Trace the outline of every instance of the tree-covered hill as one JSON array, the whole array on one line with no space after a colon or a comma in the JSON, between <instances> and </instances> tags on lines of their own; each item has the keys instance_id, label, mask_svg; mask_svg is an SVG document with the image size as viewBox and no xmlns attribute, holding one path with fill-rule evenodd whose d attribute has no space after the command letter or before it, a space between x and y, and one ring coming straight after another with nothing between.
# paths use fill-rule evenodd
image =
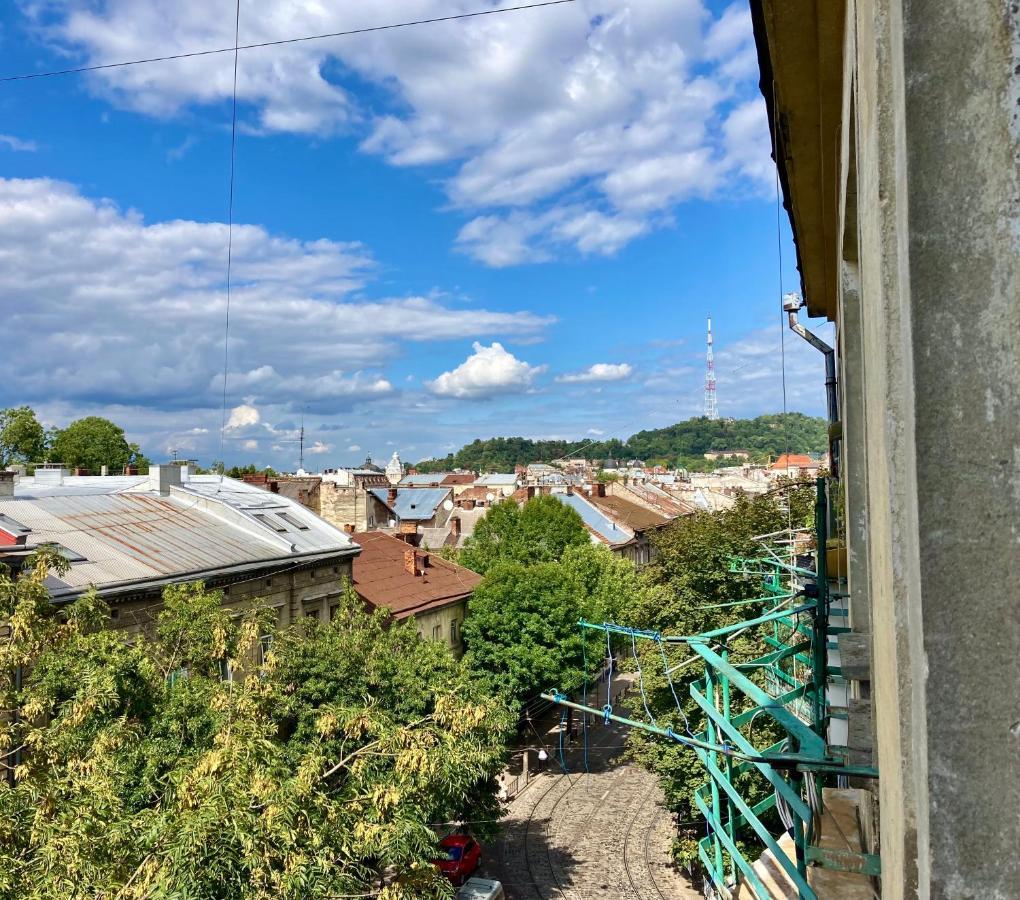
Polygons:
<instances>
[{"instance_id":1,"label":"tree-covered hill","mask_svg":"<svg viewBox=\"0 0 1020 900\"><path fill-rule=\"evenodd\" d=\"M516 465L557 459L574 454L592 459L634 459L695 468L704 466L703 454L710 451L738 449L750 451L753 459L762 460L786 451L819 455L826 451L827 427L824 419L797 413L763 415L753 419L710 420L701 416L664 428L638 432L625 441L616 439L600 442L535 441L520 437L498 437L485 440L476 440L444 458L423 461L416 467L423 472L449 471L455 467L478 471L510 471Z\"/></svg>"}]
</instances>

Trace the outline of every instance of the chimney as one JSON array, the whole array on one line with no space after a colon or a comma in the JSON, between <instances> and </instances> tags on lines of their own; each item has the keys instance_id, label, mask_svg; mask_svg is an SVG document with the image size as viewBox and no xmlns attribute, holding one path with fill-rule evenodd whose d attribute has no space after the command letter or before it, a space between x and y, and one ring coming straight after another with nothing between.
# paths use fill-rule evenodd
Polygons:
<instances>
[{"instance_id":1,"label":"chimney","mask_svg":"<svg viewBox=\"0 0 1020 900\"><path fill-rule=\"evenodd\" d=\"M109 470L108 466L104 464L101 467L100 475L103 477L107 477L109 474Z\"/></svg>"},{"instance_id":2,"label":"chimney","mask_svg":"<svg viewBox=\"0 0 1020 900\"><path fill-rule=\"evenodd\" d=\"M458 517L451 517L449 521L450 523L450 532L452 536L457 537L461 536L461 519Z\"/></svg>"},{"instance_id":3,"label":"chimney","mask_svg":"<svg viewBox=\"0 0 1020 900\"><path fill-rule=\"evenodd\" d=\"M13 498L14 494L15 478L16 473L12 471L0 471L0 499Z\"/></svg>"},{"instance_id":4,"label":"chimney","mask_svg":"<svg viewBox=\"0 0 1020 900\"><path fill-rule=\"evenodd\" d=\"M429 565L429 554L419 549L410 548L404 551L404 570L409 574L416 576L421 576Z\"/></svg>"},{"instance_id":5,"label":"chimney","mask_svg":"<svg viewBox=\"0 0 1020 900\"><path fill-rule=\"evenodd\" d=\"M157 490L161 496L168 496L171 491L171 486L181 487L181 467L169 465L159 465L157 466L150 466L148 478L150 490Z\"/></svg>"},{"instance_id":6,"label":"chimney","mask_svg":"<svg viewBox=\"0 0 1020 900\"><path fill-rule=\"evenodd\" d=\"M387 505L392 506L397 502L398 491L396 487L389 487L387 491Z\"/></svg>"},{"instance_id":7,"label":"chimney","mask_svg":"<svg viewBox=\"0 0 1020 900\"><path fill-rule=\"evenodd\" d=\"M598 497L606 497L606 485L601 482L597 482L592 485L592 492L593 496Z\"/></svg>"},{"instance_id":8,"label":"chimney","mask_svg":"<svg viewBox=\"0 0 1020 900\"><path fill-rule=\"evenodd\" d=\"M573 495L573 486L571 485L567 485L566 490L566 494L569 495Z\"/></svg>"},{"instance_id":9,"label":"chimney","mask_svg":"<svg viewBox=\"0 0 1020 900\"><path fill-rule=\"evenodd\" d=\"M463 504L463 508L467 510L473 510L475 507L475 499L466 499Z\"/></svg>"},{"instance_id":10,"label":"chimney","mask_svg":"<svg viewBox=\"0 0 1020 900\"><path fill-rule=\"evenodd\" d=\"M124 467L123 475L128 476L136 476L139 474L137 465L129 465Z\"/></svg>"}]
</instances>

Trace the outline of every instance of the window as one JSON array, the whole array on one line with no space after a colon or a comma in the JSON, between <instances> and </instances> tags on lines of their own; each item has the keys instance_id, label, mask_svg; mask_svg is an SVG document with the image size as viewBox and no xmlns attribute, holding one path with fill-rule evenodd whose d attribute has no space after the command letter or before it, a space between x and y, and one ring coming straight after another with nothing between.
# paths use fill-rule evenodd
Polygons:
<instances>
[{"instance_id":1,"label":"window","mask_svg":"<svg viewBox=\"0 0 1020 900\"><path fill-rule=\"evenodd\" d=\"M320 610L317 608L304 608L304 614L305 618L312 619L318 621L320 618Z\"/></svg>"},{"instance_id":2,"label":"window","mask_svg":"<svg viewBox=\"0 0 1020 900\"><path fill-rule=\"evenodd\" d=\"M260 637L257 650L258 664L261 667L265 666L267 658L272 649L274 640L274 635L268 634Z\"/></svg>"},{"instance_id":3,"label":"window","mask_svg":"<svg viewBox=\"0 0 1020 900\"><path fill-rule=\"evenodd\" d=\"M293 528L303 531L305 530L309 530L309 526L298 520L286 512L276 513L277 518Z\"/></svg>"},{"instance_id":4,"label":"window","mask_svg":"<svg viewBox=\"0 0 1020 900\"><path fill-rule=\"evenodd\" d=\"M433 626L432 635L432 639L435 641L439 641L441 638L441 625L437 624Z\"/></svg>"},{"instance_id":5,"label":"window","mask_svg":"<svg viewBox=\"0 0 1020 900\"><path fill-rule=\"evenodd\" d=\"M281 522L275 517L271 517L265 514L254 514L254 518L266 527L277 532L284 532L287 530L286 525Z\"/></svg>"},{"instance_id":6,"label":"window","mask_svg":"<svg viewBox=\"0 0 1020 900\"><path fill-rule=\"evenodd\" d=\"M219 661L219 671L221 680L227 682L233 682L233 669L229 660L224 658Z\"/></svg>"},{"instance_id":7,"label":"window","mask_svg":"<svg viewBox=\"0 0 1020 900\"><path fill-rule=\"evenodd\" d=\"M453 619L450 624L450 634L451 644L456 645L459 641L459 623L457 619Z\"/></svg>"},{"instance_id":8,"label":"window","mask_svg":"<svg viewBox=\"0 0 1020 900\"><path fill-rule=\"evenodd\" d=\"M271 578L266 578L265 583L265 585L267 588L272 586L273 579L270 577Z\"/></svg>"}]
</instances>

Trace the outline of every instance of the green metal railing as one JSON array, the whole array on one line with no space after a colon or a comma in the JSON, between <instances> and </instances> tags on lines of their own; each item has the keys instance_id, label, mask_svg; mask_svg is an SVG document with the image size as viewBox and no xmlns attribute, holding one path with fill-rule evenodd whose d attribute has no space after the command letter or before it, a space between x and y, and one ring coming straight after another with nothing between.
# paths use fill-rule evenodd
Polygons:
<instances>
[{"instance_id":1,"label":"green metal railing","mask_svg":"<svg viewBox=\"0 0 1020 900\"><path fill-rule=\"evenodd\" d=\"M849 765L845 749L829 746L826 739L830 715L826 694L828 682L839 671L827 667L831 636L848 630L841 610L831 610L825 555L828 509L825 479L817 479L815 521L816 570L798 566L792 540L785 555L769 546L755 559L733 559L730 571L760 578L764 595L758 600L767 610L753 619L697 635L671 636L605 623L580 622L581 627L665 644L686 643L704 663L704 676L690 684L690 695L705 717L705 727L699 733L683 735L653 723L641 722L573 702L559 691L543 695L552 701L633 727L644 729L690 747L706 770L707 782L695 792L694 802L705 818L708 834L698 842L699 857L709 880L722 896L733 896L741 883L748 885L760 900L771 898L749 855L768 851L804 900L817 898L807 879L811 864L877 876L880 867L878 857L849 851L834 852L817 847L822 813L822 787L838 775L877 778L874 768ZM771 651L757 658L736 664L730 660L729 641L753 628ZM782 736L768 747L757 748L748 737L749 727L760 714L769 717ZM757 771L760 801L750 802L737 786L738 775ZM793 839L793 858L779 845L777 819Z\"/></svg>"}]
</instances>

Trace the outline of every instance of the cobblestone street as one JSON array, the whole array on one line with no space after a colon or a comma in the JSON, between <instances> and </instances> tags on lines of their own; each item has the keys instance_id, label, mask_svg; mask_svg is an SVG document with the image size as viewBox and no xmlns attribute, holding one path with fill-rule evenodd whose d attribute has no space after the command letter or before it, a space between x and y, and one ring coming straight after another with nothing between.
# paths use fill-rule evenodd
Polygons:
<instances>
[{"instance_id":1,"label":"cobblestone street","mask_svg":"<svg viewBox=\"0 0 1020 900\"><path fill-rule=\"evenodd\" d=\"M702 897L701 892L669 863L668 853L673 834L672 818L660 804L662 794L655 777L639 767L619 761L624 729L598 724L589 730L589 774L584 771L584 756L578 748L567 753L567 775L555 764L555 739L550 742L551 764L558 770L537 776L513 802L502 833L489 849L482 870L503 882L508 898L519 900L602 898L609 900L691 900Z\"/></svg>"}]
</instances>

